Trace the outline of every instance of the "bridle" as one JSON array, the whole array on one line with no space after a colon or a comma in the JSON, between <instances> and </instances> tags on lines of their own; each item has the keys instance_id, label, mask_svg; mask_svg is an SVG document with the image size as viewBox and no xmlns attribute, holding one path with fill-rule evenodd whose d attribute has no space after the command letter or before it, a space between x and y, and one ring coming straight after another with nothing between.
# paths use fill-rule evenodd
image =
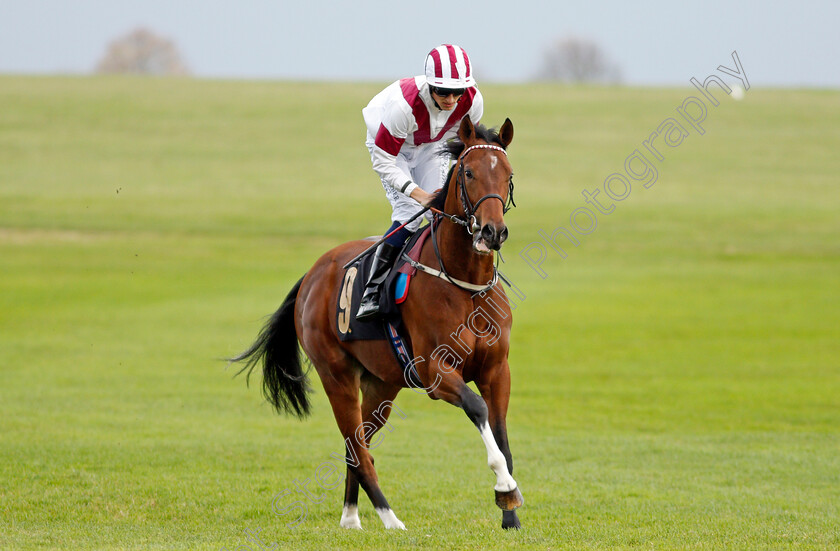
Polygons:
<instances>
[{"instance_id":1,"label":"bridle","mask_svg":"<svg viewBox=\"0 0 840 551\"><path fill-rule=\"evenodd\" d=\"M507 152L503 147L490 144L476 144L465 149L458 158L458 169L456 183L464 210L464 218L438 211L437 212L453 222L464 226L471 236L480 230L475 214L479 206L488 199L498 199L503 205L503 214L507 213L509 209L516 206L513 197L514 186L512 174L509 180L509 192L507 201L498 194L494 193L484 195L474 205L470 199L466 187L466 180L464 164L464 160L468 153L477 149L488 149L500 151L506 156Z\"/></svg>"},{"instance_id":2,"label":"bridle","mask_svg":"<svg viewBox=\"0 0 840 551\"><path fill-rule=\"evenodd\" d=\"M496 145L488 144L478 144L466 148L458 158L458 173L456 179L462 204L464 208L464 218L435 209L432 209L437 216L442 216L457 224L463 225L471 236L481 230L474 215L481 203L489 199L498 199L503 205L503 214L507 213L509 209L516 206L513 197L514 185L512 175L509 180L509 192L507 202L498 194L493 193L482 196L474 205L470 199L466 187L466 178L463 160L468 153L476 149L490 149L500 151L507 155L504 148ZM448 281L457 287L475 294L480 294L495 286L499 279L499 273L497 267L493 266L493 277L490 282L484 285L470 283L453 278L447 272L443 264L435 233L435 229L438 219L431 222L431 239L440 270L436 270L413 260L404 254L403 257L410 265L419 270Z\"/></svg>"}]
</instances>

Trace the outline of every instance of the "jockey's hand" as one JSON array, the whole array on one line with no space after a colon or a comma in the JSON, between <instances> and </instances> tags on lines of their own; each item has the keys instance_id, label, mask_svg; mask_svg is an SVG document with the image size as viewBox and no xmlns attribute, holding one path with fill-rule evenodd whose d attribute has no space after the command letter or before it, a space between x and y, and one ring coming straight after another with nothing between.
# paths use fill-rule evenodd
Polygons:
<instances>
[{"instance_id":1,"label":"jockey's hand","mask_svg":"<svg viewBox=\"0 0 840 551\"><path fill-rule=\"evenodd\" d=\"M424 207L428 207L431 203L435 195L429 193L425 191L422 188L418 187L411 191L410 197L416 201Z\"/></svg>"}]
</instances>

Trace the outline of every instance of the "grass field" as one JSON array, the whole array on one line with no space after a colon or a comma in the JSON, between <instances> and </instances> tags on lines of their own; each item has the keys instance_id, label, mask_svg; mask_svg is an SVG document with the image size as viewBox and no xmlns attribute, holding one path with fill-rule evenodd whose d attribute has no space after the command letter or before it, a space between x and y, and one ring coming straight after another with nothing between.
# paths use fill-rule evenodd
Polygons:
<instances>
[{"instance_id":1,"label":"grass field","mask_svg":"<svg viewBox=\"0 0 840 551\"><path fill-rule=\"evenodd\" d=\"M220 359L243 350L299 277L323 251L341 242L385 230L389 211L364 149L360 109L382 85L232 82L114 78L0 78L0 549L258 549L246 529L270 546L293 549L837 549L840 541L840 91L749 90L743 102L725 98L678 147L666 149L653 187L639 186L562 258L549 249L543 280L518 254L586 205L581 191L597 189L694 90L484 85L487 125L512 118L517 133L510 149L519 207L509 213L504 270L527 296L516 309L511 358L513 385L508 423L517 479L525 497L521 532L502 532L481 440L461 410L405 391L396 402L405 413L374 453L384 492L408 531L385 531L366 497L359 503L364 532L339 529L342 488L325 491L321 502L306 501L306 518L294 528L272 511L273 497L314 475L319 465L344 448L317 376L313 414L306 422L275 416L253 383L249 389Z\"/></svg>"}]
</instances>

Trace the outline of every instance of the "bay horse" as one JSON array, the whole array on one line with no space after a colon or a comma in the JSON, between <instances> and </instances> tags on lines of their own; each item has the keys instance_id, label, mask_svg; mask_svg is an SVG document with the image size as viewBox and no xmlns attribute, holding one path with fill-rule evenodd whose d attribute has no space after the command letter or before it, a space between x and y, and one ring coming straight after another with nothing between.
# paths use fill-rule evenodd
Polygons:
<instances>
[{"instance_id":1,"label":"bay horse","mask_svg":"<svg viewBox=\"0 0 840 551\"><path fill-rule=\"evenodd\" d=\"M512 203L512 170L505 151L513 137L513 125L507 118L497 133L463 118L456 139L445 146L449 154L457 160L444 187L435 196L431 206L444 218L423 248L419 260L426 274L413 276L409 295L399 308L414 354L413 366L426 394L461 408L477 428L487 451L488 464L496 476L495 503L503 510L502 528L520 528L515 510L525 502L514 479L506 426L510 387L508 356L512 313L504 289L498 282L493 251L499 251L508 234L503 215ZM262 363L264 395L277 411L304 417L310 412L308 380L302 368L298 342L318 373L346 445L345 456L347 467L341 527L362 528L357 510L359 485L364 489L386 528L406 529L390 507L380 487L370 448L373 435L386 424L399 390L414 386L398 363L387 340L340 341L335 318L345 272L343 265L371 244L362 240L342 244L323 255L293 288L250 348L230 361L244 363L240 373ZM471 380L475 382L481 397L466 386Z\"/></svg>"}]
</instances>

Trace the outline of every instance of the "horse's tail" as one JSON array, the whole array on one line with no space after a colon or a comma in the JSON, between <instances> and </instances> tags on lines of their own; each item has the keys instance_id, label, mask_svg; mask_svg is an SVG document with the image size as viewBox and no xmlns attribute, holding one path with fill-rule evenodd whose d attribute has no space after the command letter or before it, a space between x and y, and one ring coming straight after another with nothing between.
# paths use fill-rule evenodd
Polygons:
<instances>
[{"instance_id":1,"label":"horse's tail","mask_svg":"<svg viewBox=\"0 0 840 551\"><path fill-rule=\"evenodd\" d=\"M256 340L247 351L229 360L233 362L244 362L244 366L236 375L246 371L246 385L255 366L262 361L263 368L263 393L278 413L285 412L302 419L310 413L310 403L307 395L310 391L307 376L303 371L294 320L295 303L303 278L300 279L290 291L283 303L263 328Z\"/></svg>"}]
</instances>

